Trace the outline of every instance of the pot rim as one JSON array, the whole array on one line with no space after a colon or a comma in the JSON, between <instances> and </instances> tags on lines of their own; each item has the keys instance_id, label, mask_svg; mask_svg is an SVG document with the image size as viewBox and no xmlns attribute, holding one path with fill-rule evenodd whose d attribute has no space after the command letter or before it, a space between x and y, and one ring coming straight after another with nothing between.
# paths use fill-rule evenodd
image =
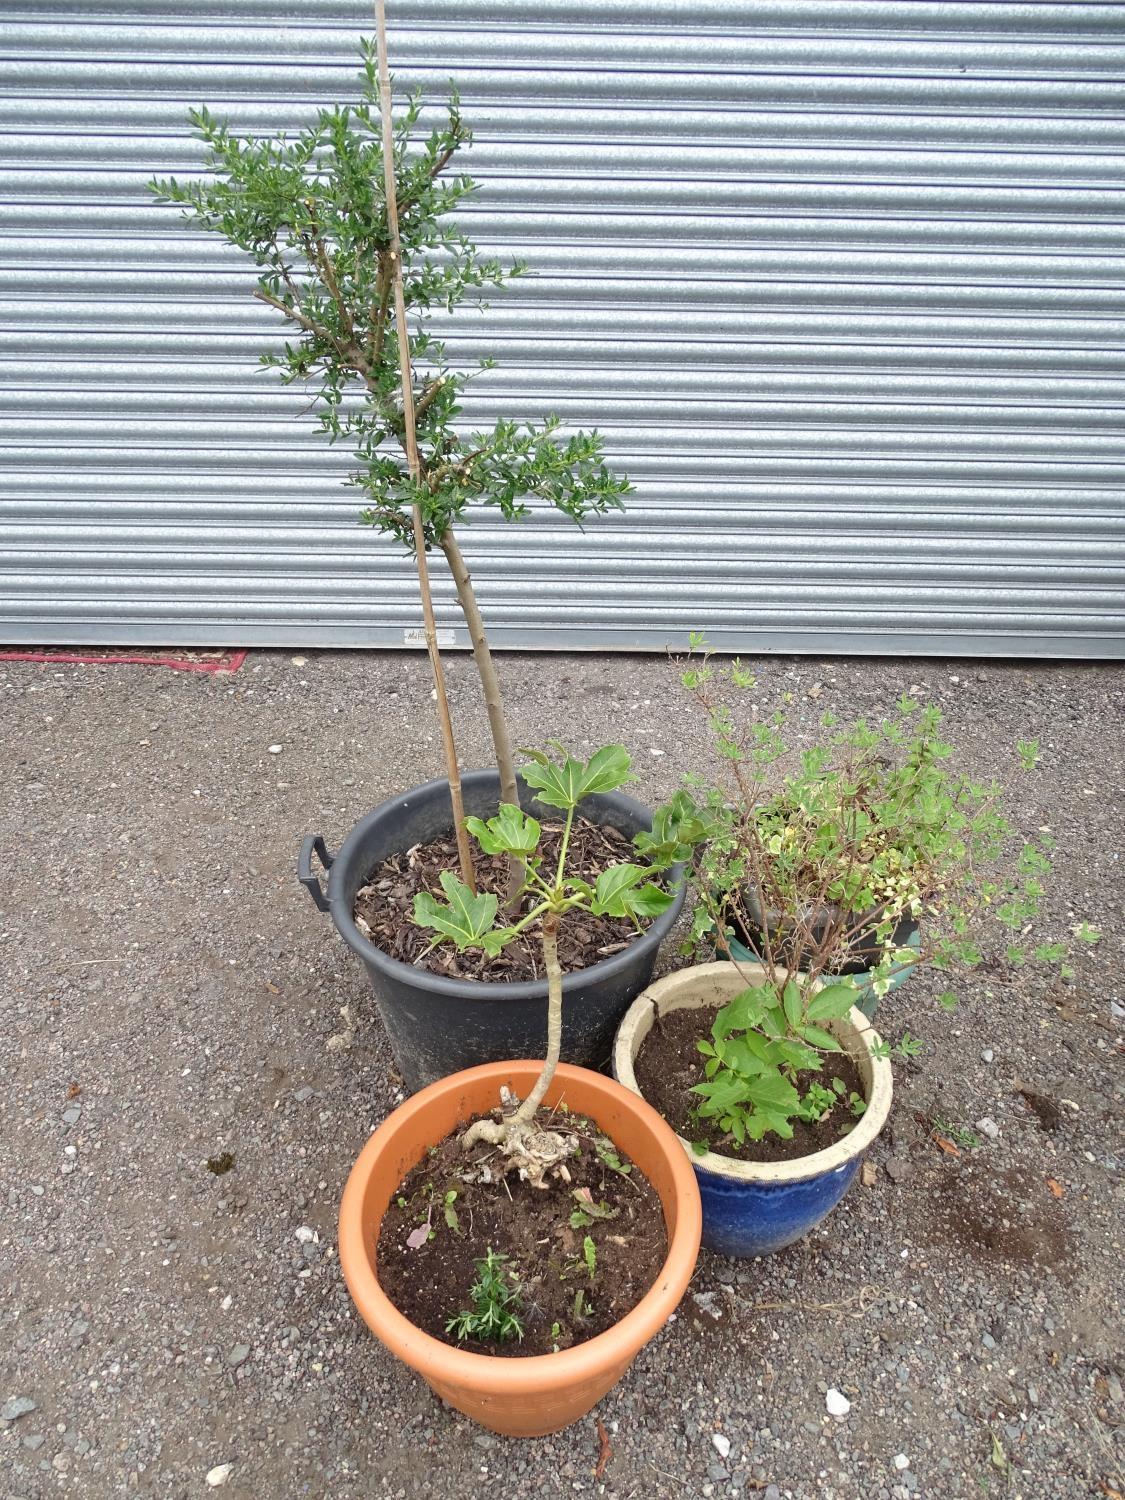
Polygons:
<instances>
[{"instance_id":1,"label":"pot rim","mask_svg":"<svg viewBox=\"0 0 1125 1500\"><path fill-rule=\"evenodd\" d=\"M393 957L364 937L355 923L353 905L343 894L342 871L372 824L392 806L402 806L418 796L449 788L447 778L435 778L398 796L386 799L351 827L334 858L329 872L327 897L332 921L346 942L363 961L398 982L434 994L491 1004L500 1001L546 1001L547 980L512 982L448 978ZM563 979L563 996L590 984L609 979L627 966L641 945L660 945L678 917L687 895L687 872L684 864L676 864L666 874L674 898L672 905L621 951L583 969L571 971ZM619 802L642 823L651 828L652 810L636 799L618 792L596 794ZM462 787L487 778L499 780L496 770L481 769L462 773Z\"/></svg>"},{"instance_id":2,"label":"pot rim","mask_svg":"<svg viewBox=\"0 0 1125 1500\"><path fill-rule=\"evenodd\" d=\"M560 1062L554 1080L559 1083L595 1081L607 1100L641 1118L665 1150L677 1200L677 1220L660 1273L638 1304L610 1328L579 1345L547 1355L493 1356L460 1349L428 1334L412 1323L385 1294L366 1252L363 1230L363 1204L367 1181L379 1154L391 1147L399 1127L413 1116L424 1115L436 1099L476 1081L495 1077L497 1086L512 1079L512 1069L540 1070L543 1061L528 1059L484 1064L440 1079L406 1100L370 1136L350 1172L342 1198L338 1224L338 1248L344 1279L362 1317L392 1353L427 1378L470 1387L495 1397L553 1390L561 1385L581 1383L621 1362L626 1349L635 1354L664 1326L681 1301L694 1272L702 1230L702 1208L695 1176L679 1149L679 1138L653 1107L610 1077Z\"/></svg>"},{"instance_id":3,"label":"pot rim","mask_svg":"<svg viewBox=\"0 0 1125 1500\"><path fill-rule=\"evenodd\" d=\"M882 1038L858 1006L853 1006L848 1016L835 1024L859 1037L869 1055L872 1071L866 1110L851 1133L830 1146L802 1157L778 1162L749 1162L712 1151L697 1153L681 1135L677 1137L695 1168L740 1184L765 1186L801 1182L839 1170L862 1155L878 1136L886 1122L892 1100L892 1069L889 1060L874 1053ZM764 979L766 970L760 964L723 961L681 969L654 982L633 1002L620 1024L614 1043L613 1074L623 1085L643 1098L635 1077L634 1060L650 1027L639 1037L639 1025L663 1012L686 1007L667 1003L678 995L688 995L693 985L706 984L713 990L701 1003L719 1006L747 987L745 973L753 970Z\"/></svg>"}]
</instances>

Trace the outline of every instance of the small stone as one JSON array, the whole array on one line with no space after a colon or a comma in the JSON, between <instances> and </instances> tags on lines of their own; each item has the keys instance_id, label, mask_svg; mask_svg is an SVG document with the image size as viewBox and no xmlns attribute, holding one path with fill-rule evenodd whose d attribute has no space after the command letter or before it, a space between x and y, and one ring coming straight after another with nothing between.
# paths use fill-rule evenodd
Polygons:
<instances>
[{"instance_id":1,"label":"small stone","mask_svg":"<svg viewBox=\"0 0 1125 1500\"><path fill-rule=\"evenodd\" d=\"M306 657L298 655L291 658L291 663L295 666L302 667L306 665L307 661Z\"/></svg>"},{"instance_id":2,"label":"small stone","mask_svg":"<svg viewBox=\"0 0 1125 1500\"><path fill-rule=\"evenodd\" d=\"M228 1294L221 1300L220 1307L222 1311L229 1311L232 1305L233 1300L231 1294Z\"/></svg>"},{"instance_id":3,"label":"small stone","mask_svg":"<svg viewBox=\"0 0 1125 1500\"><path fill-rule=\"evenodd\" d=\"M33 1196L42 1197L44 1194L44 1189L42 1185L36 1184L32 1184L30 1190Z\"/></svg>"},{"instance_id":4,"label":"small stone","mask_svg":"<svg viewBox=\"0 0 1125 1500\"><path fill-rule=\"evenodd\" d=\"M206 1476L206 1482L209 1487L216 1488L225 1485L233 1469L233 1464L228 1462L216 1466L209 1470Z\"/></svg>"},{"instance_id":5,"label":"small stone","mask_svg":"<svg viewBox=\"0 0 1125 1500\"><path fill-rule=\"evenodd\" d=\"M837 1389L833 1387L828 1390L825 1400L826 1408L829 1414L838 1419L846 1418L851 1409L851 1401Z\"/></svg>"},{"instance_id":6,"label":"small stone","mask_svg":"<svg viewBox=\"0 0 1125 1500\"><path fill-rule=\"evenodd\" d=\"M983 1061L988 1064L992 1063L994 1059L994 1050L989 1048L982 1051L981 1056Z\"/></svg>"},{"instance_id":7,"label":"small stone","mask_svg":"<svg viewBox=\"0 0 1125 1500\"><path fill-rule=\"evenodd\" d=\"M766 1488L763 1494L763 1500L781 1500L781 1492L779 1486L775 1484L769 1484Z\"/></svg>"},{"instance_id":8,"label":"small stone","mask_svg":"<svg viewBox=\"0 0 1125 1500\"><path fill-rule=\"evenodd\" d=\"M1000 1128L996 1122L989 1116L985 1116L975 1122L975 1126L979 1131L990 1139L995 1140L1000 1136L1001 1132Z\"/></svg>"},{"instance_id":9,"label":"small stone","mask_svg":"<svg viewBox=\"0 0 1125 1500\"><path fill-rule=\"evenodd\" d=\"M982 1337L982 1342L987 1349L994 1350L998 1347L995 1339L991 1334L986 1332Z\"/></svg>"},{"instance_id":10,"label":"small stone","mask_svg":"<svg viewBox=\"0 0 1125 1500\"><path fill-rule=\"evenodd\" d=\"M64 1111L61 1117L64 1124L71 1125L77 1124L81 1116L82 1111L80 1105L73 1105Z\"/></svg>"},{"instance_id":11,"label":"small stone","mask_svg":"<svg viewBox=\"0 0 1125 1500\"><path fill-rule=\"evenodd\" d=\"M282 753L283 748L282 744L271 744L268 748L268 754L275 755Z\"/></svg>"},{"instance_id":12,"label":"small stone","mask_svg":"<svg viewBox=\"0 0 1125 1500\"><path fill-rule=\"evenodd\" d=\"M869 1188L875 1186L877 1179L877 1170L875 1164L869 1161L864 1161L861 1173L861 1181L863 1186Z\"/></svg>"},{"instance_id":13,"label":"small stone","mask_svg":"<svg viewBox=\"0 0 1125 1500\"><path fill-rule=\"evenodd\" d=\"M902 1158L892 1157L886 1162L886 1171L889 1178L896 1183L906 1180L910 1173L909 1163Z\"/></svg>"},{"instance_id":14,"label":"small stone","mask_svg":"<svg viewBox=\"0 0 1125 1500\"><path fill-rule=\"evenodd\" d=\"M895 1468L901 1472L909 1468L909 1459L907 1455L900 1453L894 1457L893 1462Z\"/></svg>"},{"instance_id":15,"label":"small stone","mask_svg":"<svg viewBox=\"0 0 1125 1500\"><path fill-rule=\"evenodd\" d=\"M294 1096L295 1100L300 1103L305 1102L313 1096L314 1090L308 1086L303 1086L295 1091Z\"/></svg>"},{"instance_id":16,"label":"small stone","mask_svg":"<svg viewBox=\"0 0 1125 1500\"><path fill-rule=\"evenodd\" d=\"M731 1447L730 1439L721 1433L712 1433L712 1442L721 1459L727 1459L730 1453Z\"/></svg>"},{"instance_id":17,"label":"small stone","mask_svg":"<svg viewBox=\"0 0 1125 1500\"><path fill-rule=\"evenodd\" d=\"M0 1408L0 1420L12 1422L38 1409L38 1403L27 1396L16 1396L6 1401Z\"/></svg>"},{"instance_id":18,"label":"small stone","mask_svg":"<svg viewBox=\"0 0 1125 1500\"><path fill-rule=\"evenodd\" d=\"M229 1352L227 1358L227 1364L229 1368L235 1369L242 1365L250 1355L250 1347L244 1344L236 1344Z\"/></svg>"},{"instance_id":19,"label":"small stone","mask_svg":"<svg viewBox=\"0 0 1125 1500\"><path fill-rule=\"evenodd\" d=\"M317 1237L316 1232L310 1227L306 1225L301 1225L295 1231L295 1238L302 1244L307 1244L317 1242Z\"/></svg>"},{"instance_id":20,"label":"small stone","mask_svg":"<svg viewBox=\"0 0 1125 1500\"><path fill-rule=\"evenodd\" d=\"M22 1439L23 1446L32 1451L36 1451L45 1443L45 1436L42 1434L29 1434Z\"/></svg>"}]
</instances>

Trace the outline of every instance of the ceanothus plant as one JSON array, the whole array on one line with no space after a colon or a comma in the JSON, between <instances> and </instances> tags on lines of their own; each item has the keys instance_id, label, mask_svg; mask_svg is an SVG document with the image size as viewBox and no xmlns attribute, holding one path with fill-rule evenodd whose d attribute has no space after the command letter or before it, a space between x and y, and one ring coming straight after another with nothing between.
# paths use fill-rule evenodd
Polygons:
<instances>
[{"instance_id":1,"label":"ceanothus plant","mask_svg":"<svg viewBox=\"0 0 1125 1500\"><path fill-rule=\"evenodd\" d=\"M523 274L527 267L483 255L450 216L478 187L470 176L448 174L452 159L472 141L454 89L441 122L426 130L422 95L413 92L392 130L403 285L409 328L410 376L417 430L419 474L414 480L406 462L402 380L394 331L395 263L384 182L376 44L364 40L360 100L320 110L313 124L292 135L239 136L201 107L189 115L205 146L208 177L201 181L154 180L149 186L161 202L179 204L189 225L217 233L246 253L260 270L254 295L293 324L295 336L280 353L262 354L261 365L277 370L283 383L306 382L316 386L311 410L329 442L347 442L357 461L350 480L367 498L361 520L414 552L413 507L419 506L426 548L440 547L451 569L480 674L501 780L501 801L519 806L512 752L497 679L470 577L454 531L474 504L493 506L509 521L527 517L532 499L544 500L575 521L620 507L631 485L606 467L598 431L565 434L555 416L527 424L501 418L489 431L469 432L461 421L463 393L476 371L456 367L425 322L434 310L484 306L483 293Z\"/></svg>"}]
</instances>

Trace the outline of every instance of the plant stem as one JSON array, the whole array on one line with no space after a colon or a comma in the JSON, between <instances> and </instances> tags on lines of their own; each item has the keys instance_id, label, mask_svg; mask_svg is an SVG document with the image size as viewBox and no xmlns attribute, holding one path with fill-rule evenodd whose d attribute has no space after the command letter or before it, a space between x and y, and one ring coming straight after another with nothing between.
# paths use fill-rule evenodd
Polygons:
<instances>
[{"instance_id":1,"label":"plant stem","mask_svg":"<svg viewBox=\"0 0 1125 1500\"><path fill-rule=\"evenodd\" d=\"M390 82L386 46L385 0L376 0L381 123L382 127L385 195L390 243L389 258L395 308L403 404L404 435L410 476L416 485L421 485L421 465L418 453L409 342L402 278L402 263L397 211ZM462 881L475 893L476 879L467 831L464 825L464 808L457 754L435 624L421 508L417 501L412 508L415 555L423 610L425 634L434 682Z\"/></svg>"},{"instance_id":2,"label":"plant stem","mask_svg":"<svg viewBox=\"0 0 1125 1500\"><path fill-rule=\"evenodd\" d=\"M546 1059L542 1070L532 1090L516 1112L512 1123L531 1121L544 1098L555 1073L561 1053L562 1021L562 973L557 950L557 935L560 919L556 912L548 912L544 918L542 930L542 943L548 987L548 1041Z\"/></svg>"},{"instance_id":3,"label":"plant stem","mask_svg":"<svg viewBox=\"0 0 1125 1500\"><path fill-rule=\"evenodd\" d=\"M562 837L555 881L556 888L561 888L565 871L565 865L576 808L572 806L568 808Z\"/></svg>"},{"instance_id":4,"label":"plant stem","mask_svg":"<svg viewBox=\"0 0 1125 1500\"><path fill-rule=\"evenodd\" d=\"M448 562L467 627L482 688L500 781L500 804L520 805L511 741L498 678L468 568L451 528L440 537L440 544ZM524 863L514 856L509 861L507 905L511 908L519 896L526 878Z\"/></svg>"}]
</instances>

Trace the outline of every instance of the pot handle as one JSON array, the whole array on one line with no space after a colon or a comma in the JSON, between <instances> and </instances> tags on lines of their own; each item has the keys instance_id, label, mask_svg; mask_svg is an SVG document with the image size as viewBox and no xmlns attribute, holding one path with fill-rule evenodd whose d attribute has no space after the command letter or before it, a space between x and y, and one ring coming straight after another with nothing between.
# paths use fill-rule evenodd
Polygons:
<instances>
[{"instance_id":1,"label":"pot handle","mask_svg":"<svg viewBox=\"0 0 1125 1500\"><path fill-rule=\"evenodd\" d=\"M327 849L323 835L308 835L302 843L298 863L298 880L304 885L317 908L322 912L329 912L329 902L319 877L312 869L312 855L316 854L324 870L328 872L334 861L334 857Z\"/></svg>"}]
</instances>

